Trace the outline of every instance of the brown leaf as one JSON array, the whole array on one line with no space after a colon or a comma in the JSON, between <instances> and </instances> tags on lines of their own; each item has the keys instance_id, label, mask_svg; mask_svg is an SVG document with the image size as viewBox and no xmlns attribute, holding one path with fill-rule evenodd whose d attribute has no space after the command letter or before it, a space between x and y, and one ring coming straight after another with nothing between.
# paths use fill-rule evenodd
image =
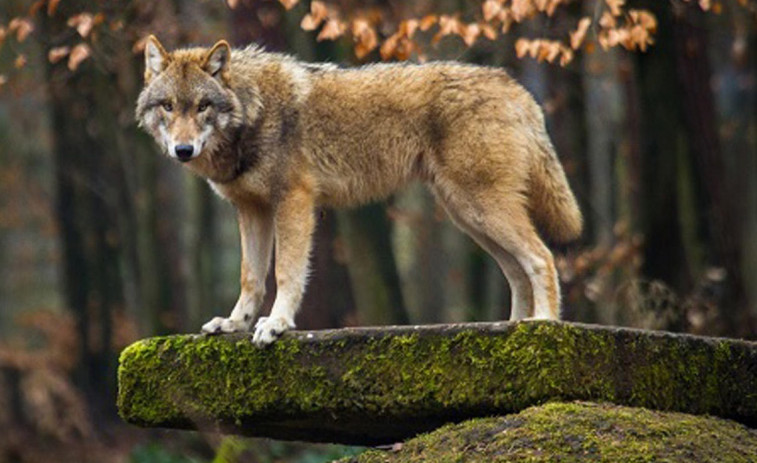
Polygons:
<instances>
[{"instance_id":1,"label":"brown leaf","mask_svg":"<svg viewBox=\"0 0 757 463\"><path fill-rule=\"evenodd\" d=\"M396 33L391 36L387 38L381 46L379 51L381 56L384 61L388 60L392 58L396 52L397 47L399 39L399 35Z\"/></svg>"},{"instance_id":2,"label":"brown leaf","mask_svg":"<svg viewBox=\"0 0 757 463\"><path fill-rule=\"evenodd\" d=\"M484 23L480 23L479 26L481 30L482 35L486 37L487 39L492 40L496 40L498 34L496 29L490 24Z\"/></svg>"},{"instance_id":3,"label":"brown leaf","mask_svg":"<svg viewBox=\"0 0 757 463\"><path fill-rule=\"evenodd\" d=\"M7 32L5 28L6 27L0 26L0 27L0 44L1 46L7 36Z\"/></svg>"},{"instance_id":4,"label":"brown leaf","mask_svg":"<svg viewBox=\"0 0 757 463\"><path fill-rule=\"evenodd\" d=\"M629 10L629 17L631 18L632 22L641 25L645 29L652 33L656 32L657 28L657 21L654 15L648 11L640 10Z\"/></svg>"},{"instance_id":5,"label":"brown leaf","mask_svg":"<svg viewBox=\"0 0 757 463\"><path fill-rule=\"evenodd\" d=\"M397 47L395 51L395 57L399 60L403 61L409 59L416 48L414 41L406 37L402 37L399 41Z\"/></svg>"},{"instance_id":6,"label":"brown leaf","mask_svg":"<svg viewBox=\"0 0 757 463\"><path fill-rule=\"evenodd\" d=\"M522 58L528 54L531 47L531 41L527 39L521 38L516 41L515 45L516 55L518 58Z\"/></svg>"},{"instance_id":7,"label":"brown leaf","mask_svg":"<svg viewBox=\"0 0 757 463\"><path fill-rule=\"evenodd\" d=\"M461 35L463 25L456 17L447 15L440 15L438 22L439 26L439 30L432 39L432 43L436 44L445 36L453 34Z\"/></svg>"},{"instance_id":8,"label":"brown leaf","mask_svg":"<svg viewBox=\"0 0 757 463\"><path fill-rule=\"evenodd\" d=\"M47 4L47 15L49 16L53 16L57 10L59 4L61 0L49 0Z\"/></svg>"},{"instance_id":9,"label":"brown leaf","mask_svg":"<svg viewBox=\"0 0 757 463\"><path fill-rule=\"evenodd\" d=\"M340 37L344 33L346 29L346 25L342 23L335 19L329 19L325 24L318 35L317 38L318 41L327 40L335 40Z\"/></svg>"},{"instance_id":10,"label":"brown leaf","mask_svg":"<svg viewBox=\"0 0 757 463\"><path fill-rule=\"evenodd\" d=\"M30 7L28 11L27 16L31 17L35 17L39 11L43 8L46 3L47 0L37 0L37 1L33 3Z\"/></svg>"},{"instance_id":11,"label":"brown leaf","mask_svg":"<svg viewBox=\"0 0 757 463\"><path fill-rule=\"evenodd\" d=\"M226 2L230 9L235 9L238 5L239 0L227 0Z\"/></svg>"},{"instance_id":12,"label":"brown leaf","mask_svg":"<svg viewBox=\"0 0 757 463\"><path fill-rule=\"evenodd\" d=\"M711 0L699 0L699 4L700 8L704 11L708 11L710 10L712 5Z\"/></svg>"},{"instance_id":13,"label":"brown leaf","mask_svg":"<svg viewBox=\"0 0 757 463\"><path fill-rule=\"evenodd\" d=\"M6 75L0 74L0 87L4 86L7 82L8 80Z\"/></svg>"},{"instance_id":14,"label":"brown leaf","mask_svg":"<svg viewBox=\"0 0 757 463\"><path fill-rule=\"evenodd\" d=\"M50 63L54 64L58 62L65 57L71 52L70 47L66 46L62 46L60 47L56 47L51 49L48 53L48 59Z\"/></svg>"},{"instance_id":15,"label":"brown leaf","mask_svg":"<svg viewBox=\"0 0 757 463\"><path fill-rule=\"evenodd\" d=\"M320 20L325 19L328 15L328 9L325 3L318 0L311 1L311 14L316 18Z\"/></svg>"},{"instance_id":16,"label":"brown leaf","mask_svg":"<svg viewBox=\"0 0 757 463\"><path fill-rule=\"evenodd\" d=\"M308 31L314 30L325 20L328 15L328 10L325 4L317 0L314 0L311 4L311 12L302 18L301 29Z\"/></svg>"},{"instance_id":17,"label":"brown leaf","mask_svg":"<svg viewBox=\"0 0 757 463\"><path fill-rule=\"evenodd\" d=\"M136 41L132 47L132 52L135 54L139 54L144 52L149 36L145 36Z\"/></svg>"},{"instance_id":18,"label":"brown leaf","mask_svg":"<svg viewBox=\"0 0 757 463\"><path fill-rule=\"evenodd\" d=\"M93 15L85 12L86 13L81 13L70 18L66 24L70 27L74 27L82 38L86 38L89 34L95 24Z\"/></svg>"},{"instance_id":19,"label":"brown leaf","mask_svg":"<svg viewBox=\"0 0 757 463\"><path fill-rule=\"evenodd\" d=\"M612 15L616 17L620 16L622 13L622 7L625 3L625 0L605 0L605 2L609 8Z\"/></svg>"},{"instance_id":20,"label":"brown leaf","mask_svg":"<svg viewBox=\"0 0 757 463\"><path fill-rule=\"evenodd\" d=\"M546 10L547 15L551 17L554 13L556 9L560 4L563 0L550 0L549 4L547 5Z\"/></svg>"},{"instance_id":21,"label":"brown leaf","mask_svg":"<svg viewBox=\"0 0 757 463\"><path fill-rule=\"evenodd\" d=\"M560 60L560 65L564 67L568 65L572 61L574 57L574 53L572 49L565 47L562 50L562 54Z\"/></svg>"},{"instance_id":22,"label":"brown leaf","mask_svg":"<svg viewBox=\"0 0 757 463\"><path fill-rule=\"evenodd\" d=\"M82 62L86 60L91 54L91 49L87 44L81 43L74 47L71 51L69 55L68 68L72 71L76 70Z\"/></svg>"},{"instance_id":23,"label":"brown leaf","mask_svg":"<svg viewBox=\"0 0 757 463\"><path fill-rule=\"evenodd\" d=\"M299 3L299 0L279 0L280 3L284 6L286 10L290 10Z\"/></svg>"},{"instance_id":24,"label":"brown leaf","mask_svg":"<svg viewBox=\"0 0 757 463\"><path fill-rule=\"evenodd\" d=\"M554 41L552 42L543 43L542 47L544 55L544 59L549 63L553 63L556 58L560 55L561 51L561 43Z\"/></svg>"},{"instance_id":25,"label":"brown leaf","mask_svg":"<svg viewBox=\"0 0 757 463\"><path fill-rule=\"evenodd\" d=\"M502 5L495 0L486 0L482 5L482 12L484 20L488 22L495 18L499 14L502 9Z\"/></svg>"},{"instance_id":26,"label":"brown leaf","mask_svg":"<svg viewBox=\"0 0 757 463\"><path fill-rule=\"evenodd\" d=\"M29 19L16 17L12 19L8 25L8 32L12 33L15 32L17 41L22 42L26 40L30 33L34 30L34 26Z\"/></svg>"},{"instance_id":27,"label":"brown leaf","mask_svg":"<svg viewBox=\"0 0 757 463\"><path fill-rule=\"evenodd\" d=\"M605 29L611 29L617 27L617 22L615 18L609 12L605 11L601 17L599 23L600 26Z\"/></svg>"},{"instance_id":28,"label":"brown leaf","mask_svg":"<svg viewBox=\"0 0 757 463\"><path fill-rule=\"evenodd\" d=\"M400 35L408 38L412 38L419 25L419 21L416 19L409 19L401 22L399 26L398 31Z\"/></svg>"},{"instance_id":29,"label":"brown leaf","mask_svg":"<svg viewBox=\"0 0 757 463\"><path fill-rule=\"evenodd\" d=\"M419 25L420 30L425 32L438 22L438 17L435 15L431 14L424 17L420 20Z\"/></svg>"},{"instance_id":30,"label":"brown leaf","mask_svg":"<svg viewBox=\"0 0 757 463\"><path fill-rule=\"evenodd\" d=\"M20 69L24 67L27 63L27 59L25 55L21 54L20 54L15 58L14 62L14 66L16 69Z\"/></svg>"},{"instance_id":31,"label":"brown leaf","mask_svg":"<svg viewBox=\"0 0 757 463\"><path fill-rule=\"evenodd\" d=\"M509 30L513 22L513 18L511 10L504 8L499 12L498 19L502 22L501 31L503 33L507 33Z\"/></svg>"},{"instance_id":32,"label":"brown leaf","mask_svg":"<svg viewBox=\"0 0 757 463\"><path fill-rule=\"evenodd\" d=\"M376 32L367 20L363 19L355 19L352 24L351 31L355 45L355 53L358 58L362 59L378 46L378 38Z\"/></svg>"},{"instance_id":33,"label":"brown leaf","mask_svg":"<svg viewBox=\"0 0 757 463\"><path fill-rule=\"evenodd\" d=\"M480 28L477 23L473 23L463 26L460 31L460 35L466 45L470 47L474 44L481 32Z\"/></svg>"},{"instance_id":34,"label":"brown leaf","mask_svg":"<svg viewBox=\"0 0 757 463\"><path fill-rule=\"evenodd\" d=\"M532 17L536 14L536 9L534 5L531 0L512 0L512 3L510 11L515 22L520 22L525 19Z\"/></svg>"},{"instance_id":35,"label":"brown leaf","mask_svg":"<svg viewBox=\"0 0 757 463\"><path fill-rule=\"evenodd\" d=\"M570 32L570 43L572 49L576 50L580 47L583 42L589 27L591 24L591 18L587 16L582 18L579 22L575 31Z\"/></svg>"}]
</instances>

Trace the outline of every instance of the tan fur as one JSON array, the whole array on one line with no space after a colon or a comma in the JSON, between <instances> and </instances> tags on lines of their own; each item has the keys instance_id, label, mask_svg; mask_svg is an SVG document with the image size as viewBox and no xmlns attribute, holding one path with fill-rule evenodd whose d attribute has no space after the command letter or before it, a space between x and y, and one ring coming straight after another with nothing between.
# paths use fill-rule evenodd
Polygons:
<instances>
[{"instance_id":1,"label":"tan fur","mask_svg":"<svg viewBox=\"0 0 757 463\"><path fill-rule=\"evenodd\" d=\"M154 38L148 42L146 84L136 110L141 124L169 151L179 143L202 147L185 165L209 181L214 190L238 207L243 246L241 297L229 319L216 318L202 328L209 332L247 329L259 312L273 239L275 234L278 293L271 315L256 324L255 341L264 345L292 326L304 290L314 222L313 211L318 206L348 207L384 198L412 180L426 182L453 221L495 258L513 288L512 320L531 317L556 319L559 315L560 294L553 256L539 236L536 227L555 241L569 241L581 233L582 217L547 134L541 111L531 96L502 70L445 62L422 65L380 64L351 69L301 63L285 55L267 53L255 48L230 51L224 41L209 49L178 50L167 54ZM198 103L212 100L211 109L199 112ZM174 110L166 111L162 105L168 98Z\"/></svg>"}]
</instances>

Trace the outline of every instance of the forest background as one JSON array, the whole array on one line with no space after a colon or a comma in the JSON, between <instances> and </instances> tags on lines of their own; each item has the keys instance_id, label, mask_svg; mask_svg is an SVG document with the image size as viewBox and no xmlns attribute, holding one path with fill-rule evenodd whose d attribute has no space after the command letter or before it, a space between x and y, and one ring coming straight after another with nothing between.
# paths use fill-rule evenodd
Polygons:
<instances>
[{"instance_id":1,"label":"forest background","mask_svg":"<svg viewBox=\"0 0 757 463\"><path fill-rule=\"evenodd\" d=\"M350 66L379 61L455 60L505 68L531 92L544 109L549 130L586 219L586 231L579 242L557 249L567 320L756 339L757 335L757 47L757 3L753 0L420 0L416 1L196 0L4 0L0 6L0 430L0 462L75 461L189 462L246 454L246 461L324 461L356 450L330 446L306 446L259 440L222 439L209 434L138 430L119 423L114 406L116 359L121 348L144 336L197 331L205 320L229 312L239 289L239 240L233 209L212 193L205 183L175 166L136 125L133 106L142 84L144 38L154 32L168 48L227 40L238 46L254 43L310 61L330 61ZM356 325L500 320L508 317L509 291L494 261L454 227L422 187L414 185L385 202L349 211L321 211L312 260L313 274L297 324L302 330Z\"/></svg>"}]
</instances>

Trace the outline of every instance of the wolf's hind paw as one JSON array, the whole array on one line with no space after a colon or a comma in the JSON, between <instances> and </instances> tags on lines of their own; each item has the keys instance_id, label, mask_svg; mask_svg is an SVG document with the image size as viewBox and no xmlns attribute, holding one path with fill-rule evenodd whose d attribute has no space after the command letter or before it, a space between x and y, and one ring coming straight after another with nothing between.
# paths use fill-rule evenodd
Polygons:
<instances>
[{"instance_id":1,"label":"wolf's hind paw","mask_svg":"<svg viewBox=\"0 0 757 463\"><path fill-rule=\"evenodd\" d=\"M214 318L202 326L202 332L210 334L225 333L232 333L236 332L247 331L249 327L249 324L241 320L236 320L228 318L218 317L214 317Z\"/></svg>"}]
</instances>

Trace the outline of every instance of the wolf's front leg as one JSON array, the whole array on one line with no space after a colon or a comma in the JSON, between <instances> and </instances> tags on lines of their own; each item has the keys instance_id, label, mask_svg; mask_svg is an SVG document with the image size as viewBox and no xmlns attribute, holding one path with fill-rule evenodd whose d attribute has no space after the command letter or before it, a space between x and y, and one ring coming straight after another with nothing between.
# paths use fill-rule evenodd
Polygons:
<instances>
[{"instance_id":1,"label":"wolf's front leg","mask_svg":"<svg viewBox=\"0 0 757 463\"><path fill-rule=\"evenodd\" d=\"M241 241L242 256L240 286L241 290L239 298L229 318L216 317L202 326L202 331L207 333L232 332L245 331L249 329L260 310L265 294L266 277L269 269L273 244L273 214L269 209L253 206L240 206L238 210L238 216Z\"/></svg>"},{"instance_id":2,"label":"wolf's front leg","mask_svg":"<svg viewBox=\"0 0 757 463\"><path fill-rule=\"evenodd\" d=\"M306 285L313 229L315 225L313 192L310 187L299 185L288 192L277 209L275 215L276 253L275 272L277 284L277 295L269 317L260 319L256 326L253 342L260 346L270 344L285 331L295 327L294 318L299 308Z\"/></svg>"}]
</instances>

